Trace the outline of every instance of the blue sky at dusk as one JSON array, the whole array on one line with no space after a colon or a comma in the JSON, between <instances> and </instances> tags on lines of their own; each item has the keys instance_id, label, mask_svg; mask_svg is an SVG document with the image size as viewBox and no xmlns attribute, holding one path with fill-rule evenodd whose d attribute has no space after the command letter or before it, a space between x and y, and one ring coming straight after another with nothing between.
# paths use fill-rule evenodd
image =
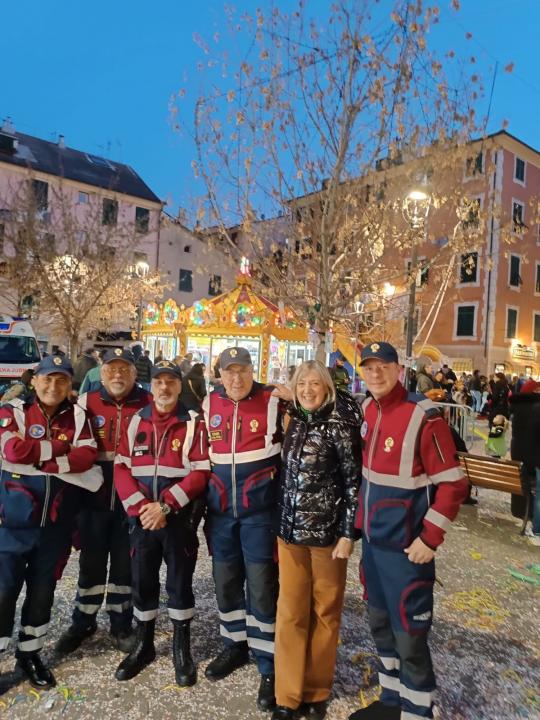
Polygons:
<instances>
[{"instance_id":1,"label":"blue sky at dusk","mask_svg":"<svg viewBox=\"0 0 540 720\"><path fill-rule=\"evenodd\" d=\"M162 0L152 3L147 0L93 0L90 4L61 0L20 0L3 6L0 57L3 70L0 91L0 119L11 116L17 130L55 141L61 132L68 146L102 155L132 165L159 196L172 202L171 209L186 202L195 189L190 163L195 154L189 138L172 131L168 100L177 89L188 86L195 95L201 83L195 66L204 57L193 36L210 37L220 31L223 47L228 42L223 0ZM499 64L488 130L499 130L503 119L509 120L508 131L540 150L540 84L536 54L540 24L540 2L536 0L462 0L463 9L458 15L450 10L450 0L441 0L441 23L436 33L436 42L475 57L488 92L496 60ZM317 18L324 17L331 0L307 0L308 10ZM237 8L252 11L258 6L267 11L273 4L268 0L235 2ZM292 4L287 0L273 2L284 10ZM513 61L513 74L504 73L504 66ZM391 2L380 0L381 10ZM468 30L474 37L464 40ZM192 112L187 104L183 112Z\"/></svg>"}]
</instances>

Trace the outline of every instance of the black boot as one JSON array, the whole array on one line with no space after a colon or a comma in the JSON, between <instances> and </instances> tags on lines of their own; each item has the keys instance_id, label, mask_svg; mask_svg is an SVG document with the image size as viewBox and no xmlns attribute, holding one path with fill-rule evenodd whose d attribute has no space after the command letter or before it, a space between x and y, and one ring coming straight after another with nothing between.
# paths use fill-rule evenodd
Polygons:
<instances>
[{"instance_id":1,"label":"black boot","mask_svg":"<svg viewBox=\"0 0 540 720\"><path fill-rule=\"evenodd\" d=\"M276 703L275 698L275 676L272 674L262 674L261 677L258 694L257 703L258 708L263 711L268 711L273 709Z\"/></svg>"},{"instance_id":2,"label":"black boot","mask_svg":"<svg viewBox=\"0 0 540 720\"><path fill-rule=\"evenodd\" d=\"M137 635L130 626L125 628L111 630L110 634L113 645L119 650L124 653L131 653L134 649L137 643Z\"/></svg>"},{"instance_id":3,"label":"black boot","mask_svg":"<svg viewBox=\"0 0 540 720\"><path fill-rule=\"evenodd\" d=\"M365 708L359 710L349 716L349 720L399 720L401 714L401 710L400 706L390 706L382 703L379 699Z\"/></svg>"},{"instance_id":4,"label":"black boot","mask_svg":"<svg viewBox=\"0 0 540 720\"><path fill-rule=\"evenodd\" d=\"M53 674L43 663L38 653L34 653L29 655L17 655L17 666L25 675L33 687L39 689L49 689L56 686L56 681Z\"/></svg>"},{"instance_id":5,"label":"black boot","mask_svg":"<svg viewBox=\"0 0 540 720\"><path fill-rule=\"evenodd\" d=\"M319 701L317 702L305 703L301 706L301 710L305 718L309 720L322 720L326 717L327 709L327 701Z\"/></svg>"},{"instance_id":6,"label":"black boot","mask_svg":"<svg viewBox=\"0 0 540 720\"><path fill-rule=\"evenodd\" d=\"M218 680L226 677L235 670L249 662L249 652L247 642L240 642L233 645L226 646L222 651L207 667L205 671L206 677L210 680Z\"/></svg>"},{"instance_id":7,"label":"black boot","mask_svg":"<svg viewBox=\"0 0 540 720\"><path fill-rule=\"evenodd\" d=\"M86 626L83 626L73 623L60 637L55 646L56 651L63 654L68 654L74 652L81 645L84 640L92 635L96 632L97 626L95 620Z\"/></svg>"},{"instance_id":8,"label":"black boot","mask_svg":"<svg viewBox=\"0 0 540 720\"><path fill-rule=\"evenodd\" d=\"M296 713L294 709L283 706L278 705L274 709L271 720L294 720L296 717Z\"/></svg>"},{"instance_id":9,"label":"black boot","mask_svg":"<svg viewBox=\"0 0 540 720\"><path fill-rule=\"evenodd\" d=\"M156 654L154 644L154 640L155 620L144 622L139 622L137 628L137 634L136 645L130 654L121 662L116 671L115 676L117 680L122 681L131 679L137 675L148 665L155 660Z\"/></svg>"},{"instance_id":10,"label":"black boot","mask_svg":"<svg viewBox=\"0 0 540 720\"><path fill-rule=\"evenodd\" d=\"M173 660L175 671L176 682L178 686L186 687L194 685L197 679L197 670L191 655L190 640L190 620L184 621L173 621L174 632L173 643Z\"/></svg>"}]
</instances>

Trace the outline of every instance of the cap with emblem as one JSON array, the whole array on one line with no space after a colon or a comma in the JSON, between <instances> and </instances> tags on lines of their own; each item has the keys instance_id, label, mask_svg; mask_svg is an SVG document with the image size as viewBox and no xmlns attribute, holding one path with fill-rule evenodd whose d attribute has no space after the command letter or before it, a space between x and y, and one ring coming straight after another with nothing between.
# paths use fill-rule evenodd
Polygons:
<instances>
[{"instance_id":1,"label":"cap with emblem","mask_svg":"<svg viewBox=\"0 0 540 720\"><path fill-rule=\"evenodd\" d=\"M65 357L57 355L51 355L53 356L48 356L42 359L38 365L34 369L34 375L47 375L55 373L60 373L72 377L73 375L73 369L69 360Z\"/></svg>"},{"instance_id":2,"label":"cap with emblem","mask_svg":"<svg viewBox=\"0 0 540 720\"><path fill-rule=\"evenodd\" d=\"M361 366L369 359L377 359L389 363L397 363L399 362L397 350L389 343L383 341L370 344L363 347L361 353Z\"/></svg>"},{"instance_id":3,"label":"cap with emblem","mask_svg":"<svg viewBox=\"0 0 540 720\"><path fill-rule=\"evenodd\" d=\"M219 366L221 370L226 370L229 365L236 364L247 366L248 365L252 365L251 355L247 349L240 347L233 347L223 350L219 357Z\"/></svg>"},{"instance_id":4,"label":"cap with emblem","mask_svg":"<svg viewBox=\"0 0 540 720\"><path fill-rule=\"evenodd\" d=\"M107 350L104 356L103 361L103 365L113 361L118 360L124 361L134 365L135 363L135 359L133 354L131 350L127 348L112 348Z\"/></svg>"},{"instance_id":5,"label":"cap with emblem","mask_svg":"<svg viewBox=\"0 0 540 720\"><path fill-rule=\"evenodd\" d=\"M157 363L152 367L151 374L152 379L163 373L167 373L172 375L178 379L182 380L182 375L181 371L179 367L173 363L167 360L162 361Z\"/></svg>"}]
</instances>

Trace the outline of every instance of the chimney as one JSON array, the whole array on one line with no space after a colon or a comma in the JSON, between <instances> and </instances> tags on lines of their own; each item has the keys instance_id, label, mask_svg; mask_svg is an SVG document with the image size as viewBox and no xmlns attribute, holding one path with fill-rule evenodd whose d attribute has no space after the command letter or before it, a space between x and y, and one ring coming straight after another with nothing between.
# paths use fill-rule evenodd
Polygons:
<instances>
[{"instance_id":1,"label":"chimney","mask_svg":"<svg viewBox=\"0 0 540 720\"><path fill-rule=\"evenodd\" d=\"M1 128L1 132L8 134L14 135L15 133L15 128L12 121L10 116L7 116L4 120Z\"/></svg>"},{"instance_id":2,"label":"chimney","mask_svg":"<svg viewBox=\"0 0 540 720\"><path fill-rule=\"evenodd\" d=\"M61 149L65 149L65 138L63 134L59 134L58 139L58 147Z\"/></svg>"}]
</instances>

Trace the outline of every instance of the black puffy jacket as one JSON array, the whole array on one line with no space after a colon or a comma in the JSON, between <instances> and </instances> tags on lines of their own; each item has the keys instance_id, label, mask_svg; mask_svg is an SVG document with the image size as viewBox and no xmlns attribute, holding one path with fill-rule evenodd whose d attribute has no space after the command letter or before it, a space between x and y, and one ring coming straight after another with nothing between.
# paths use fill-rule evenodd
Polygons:
<instances>
[{"instance_id":1,"label":"black puffy jacket","mask_svg":"<svg viewBox=\"0 0 540 720\"><path fill-rule=\"evenodd\" d=\"M284 440L282 452L283 462L281 473L278 536L285 541L296 544L316 546L328 546L341 537L355 538L354 523L361 472L360 412L357 403L347 394L338 392L336 405L329 405L306 417L294 407L290 409L291 418Z\"/></svg>"}]
</instances>

